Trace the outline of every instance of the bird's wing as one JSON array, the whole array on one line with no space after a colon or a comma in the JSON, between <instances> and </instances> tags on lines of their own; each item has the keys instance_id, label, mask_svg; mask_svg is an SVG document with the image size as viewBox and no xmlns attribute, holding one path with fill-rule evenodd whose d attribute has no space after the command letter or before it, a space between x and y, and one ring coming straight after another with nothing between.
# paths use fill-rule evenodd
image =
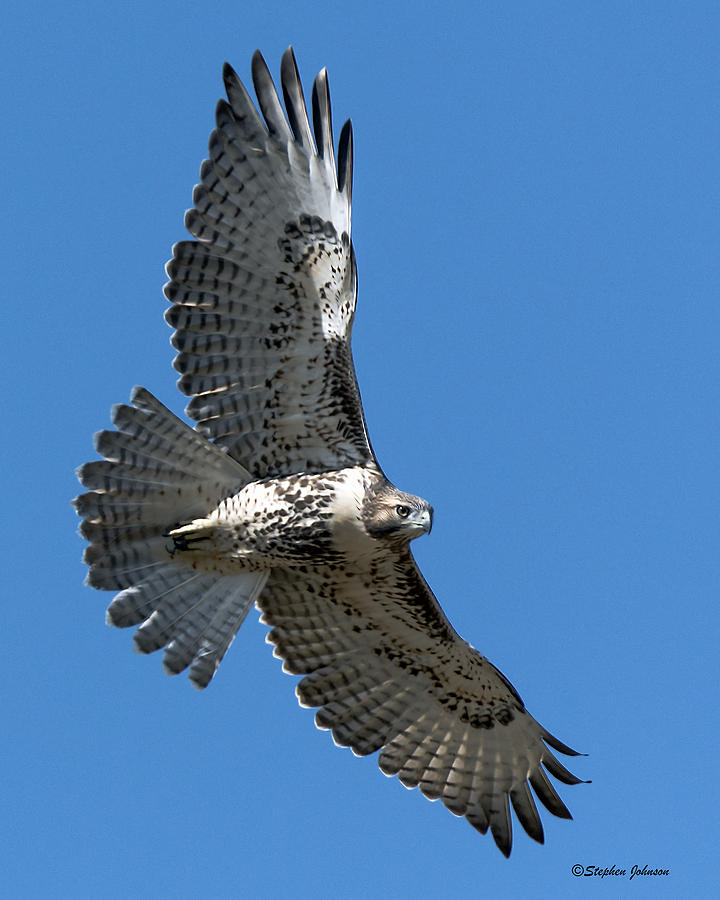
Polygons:
<instances>
[{"instance_id":1,"label":"bird's wing","mask_svg":"<svg viewBox=\"0 0 720 900\"><path fill-rule=\"evenodd\" d=\"M349 347L356 295L356 273L351 241L352 130L349 121L343 126L335 163L328 84L324 69L316 78L312 94L312 131L293 52L289 48L282 58L281 81L287 117L261 53L254 54L251 73L262 117L229 64L223 69L228 101L219 101L207 159L201 166L201 182L193 192L194 207L186 213L186 227L197 240L177 243L167 269L166 296L173 304L165 316L172 327L180 389L192 398L186 410L201 432L221 446L256 477L304 471L324 471L373 460Z\"/></svg>"},{"instance_id":2,"label":"bird's wing","mask_svg":"<svg viewBox=\"0 0 720 900\"><path fill-rule=\"evenodd\" d=\"M551 735L527 712L518 693L498 669L456 634L408 552L398 555L388 551L372 559L366 572L335 571L273 571L258 601L265 623L272 627L268 636L288 672L305 676L296 688L301 704L320 708L315 716L318 727L331 730L335 741L362 756L380 750L379 765L384 774L397 775L404 786L417 787L430 799L440 799L451 812L463 817L484 834L489 827L500 850L509 856L512 840L510 804L528 835L542 843L543 829L530 788L550 812L564 818L572 817L549 780L545 770L566 784L580 783L557 759L550 748L568 755L579 755Z\"/></svg>"}]
</instances>

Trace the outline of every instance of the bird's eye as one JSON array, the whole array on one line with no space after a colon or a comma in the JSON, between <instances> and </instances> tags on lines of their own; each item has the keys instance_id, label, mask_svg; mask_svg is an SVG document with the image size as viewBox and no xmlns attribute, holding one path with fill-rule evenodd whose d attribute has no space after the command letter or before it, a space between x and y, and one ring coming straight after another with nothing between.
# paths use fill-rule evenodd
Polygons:
<instances>
[{"instance_id":1,"label":"bird's eye","mask_svg":"<svg viewBox=\"0 0 720 900\"><path fill-rule=\"evenodd\" d=\"M409 507L404 505L397 505L396 508L396 512L399 517L403 518L407 518L411 511Z\"/></svg>"}]
</instances>

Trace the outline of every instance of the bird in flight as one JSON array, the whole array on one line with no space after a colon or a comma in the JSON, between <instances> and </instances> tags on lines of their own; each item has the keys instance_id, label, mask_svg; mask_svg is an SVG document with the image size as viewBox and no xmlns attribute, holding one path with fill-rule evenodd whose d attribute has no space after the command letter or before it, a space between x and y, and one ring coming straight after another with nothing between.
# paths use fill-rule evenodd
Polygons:
<instances>
[{"instance_id":1,"label":"bird in flight","mask_svg":"<svg viewBox=\"0 0 720 900\"><path fill-rule=\"evenodd\" d=\"M133 643L143 654L164 648L163 666L172 675L187 669L195 687L206 688L252 605L257 605L285 671L302 676L296 688L301 705L318 708L315 723L359 756L377 752L380 769L442 804L484 834L489 828L499 849L508 857L512 842L511 807L531 839L545 840L534 796L556 817L571 817L546 773L569 785L581 782L553 754L579 755L539 725L505 676L455 632L418 568L409 542L431 531L433 509L425 500L397 489L385 477L369 440L350 349L357 283L351 229L353 141L350 121L343 126L335 155L327 75L323 69L312 86L311 125L292 48L282 57L281 82L284 109L261 53L252 56L252 77L259 110L229 64L223 74L228 99L218 102L215 127L184 224L194 239L175 244L165 289L180 390L191 399L186 410L196 427L183 423L146 389L134 388L129 404L113 407L114 430L99 431L94 442L102 459L81 465L77 475L87 491L76 499L91 587L117 592L106 613L109 625L137 628Z\"/></svg>"}]
</instances>

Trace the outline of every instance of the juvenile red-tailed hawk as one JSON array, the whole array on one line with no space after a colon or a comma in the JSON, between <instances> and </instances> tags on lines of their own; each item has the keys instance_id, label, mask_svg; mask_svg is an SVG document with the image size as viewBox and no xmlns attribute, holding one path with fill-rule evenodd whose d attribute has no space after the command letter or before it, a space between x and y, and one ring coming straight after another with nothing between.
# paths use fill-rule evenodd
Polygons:
<instances>
[{"instance_id":1,"label":"juvenile red-tailed hawk","mask_svg":"<svg viewBox=\"0 0 720 900\"><path fill-rule=\"evenodd\" d=\"M417 568L408 544L431 529L432 509L426 501L398 490L384 477L369 442L351 356L350 335L356 300L356 273L351 237L352 130L348 121L342 129L335 161L327 76L323 70L313 83L311 129L292 49L282 58L281 81L287 119L261 53L253 55L252 75L262 117L233 70L227 64L223 73L229 101L217 104L217 122L185 222L195 239L175 245L165 290L181 391L191 397L186 413L198 423L193 431L142 387L112 413L116 430L99 432L95 446L104 459L83 465L78 476L88 491L77 498L91 587L118 592L107 612L108 622L119 627L139 625L133 640L145 654L164 647L164 668L173 675L188 667L192 684L206 688L251 606L257 603L286 671L304 676L296 688L302 705L319 707L315 722L360 756L379 751L379 768L443 804L484 834L489 827L500 850L509 856L512 841L510 803L527 834L542 843L543 830L530 787L552 814L571 818L544 770L568 785L580 782L550 752L578 755L547 732L529 714L508 679L455 632Z\"/></svg>"}]
</instances>

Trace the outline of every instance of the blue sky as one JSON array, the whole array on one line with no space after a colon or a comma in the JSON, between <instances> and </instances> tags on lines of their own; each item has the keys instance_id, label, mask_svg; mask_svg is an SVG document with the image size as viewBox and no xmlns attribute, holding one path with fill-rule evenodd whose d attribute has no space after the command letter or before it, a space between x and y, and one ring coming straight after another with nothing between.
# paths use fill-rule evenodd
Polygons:
<instances>
[{"instance_id":1,"label":"blue sky","mask_svg":"<svg viewBox=\"0 0 720 900\"><path fill-rule=\"evenodd\" d=\"M92 3L13 3L2 15L4 326L5 587L1 686L6 738L1 742L5 827L0 864L8 897L314 897L588 897L593 879L572 877L572 865L669 868L668 878L604 879L602 896L711 896L717 829L717 605L720 586L718 445L720 440L719 274L720 12L714 3L615 2L435 3ZM252 613L210 688L202 694L162 673L159 658L133 655L129 634L104 627L107 596L83 587L82 543L69 501L78 491L73 469L92 456L91 434L109 424L109 409L139 382L180 413L162 294L164 271L206 149L225 59L247 80L252 50L261 47L275 76L286 45L293 42L306 87L322 65L329 70L336 126L353 117L356 153L353 230L361 280L353 348L372 441L385 470L400 488L426 496L436 508L433 534L414 545L418 561L455 627L508 675L539 722L587 754L573 769L593 784L561 789L575 821L546 818L544 848L517 832L510 861L462 821L380 774L373 759L356 759L314 728Z\"/></svg>"}]
</instances>

